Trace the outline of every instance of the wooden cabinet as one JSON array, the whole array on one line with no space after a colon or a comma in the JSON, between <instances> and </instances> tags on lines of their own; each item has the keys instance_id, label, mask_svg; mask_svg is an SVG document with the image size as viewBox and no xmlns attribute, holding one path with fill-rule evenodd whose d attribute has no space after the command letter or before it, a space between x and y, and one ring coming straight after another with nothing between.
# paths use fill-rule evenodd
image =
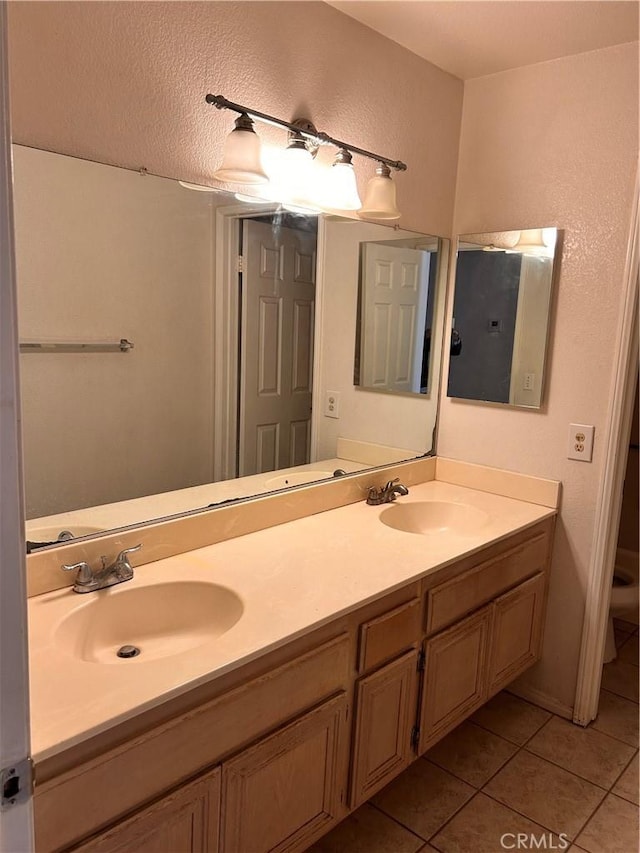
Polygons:
<instances>
[{"instance_id":1,"label":"wooden cabinet","mask_svg":"<svg viewBox=\"0 0 640 853\"><path fill-rule=\"evenodd\" d=\"M79 853L169 853L218 853L220 794L220 767L192 783L187 784L120 823L114 828L74 849ZM103 796L108 796L108 792L103 792Z\"/></svg>"},{"instance_id":2,"label":"wooden cabinet","mask_svg":"<svg viewBox=\"0 0 640 853\"><path fill-rule=\"evenodd\" d=\"M422 753L462 721L486 700L487 687L486 682L487 651L489 644L491 616L491 607L486 607L459 623L427 640L425 646L425 666L420 723L419 752Z\"/></svg>"},{"instance_id":3,"label":"wooden cabinet","mask_svg":"<svg viewBox=\"0 0 640 853\"><path fill-rule=\"evenodd\" d=\"M488 697L496 693L525 670L539 658L541 652L546 579L544 574L540 573L501 596L492 604L493 610L488 677Z\"/></svg>"},{"instance_id":4,"label":"wooden cabinet","mask_svg":"<svg viewBox=\"0 0 640 853\"><path fill-rule=\"evenodd\" d=\"M331 827L340 816L340 804L345 786L346 766L340 746L345 740L345 727L348 706L346 697L341 694L222 765L223 805L223 820L221 842L221 853L291 853L304 850Z\"/></svg>"},{"instance_id":5,"label":"wooden cabinet","mask_svg":"<svg viewBox=\"0 0 640 853\"><path fill-rule=\"evenodd\" d=\"M356 719L352 768L350 805L353 809L369 798L412 762L414 757L412 734L416 713L416 699L418 679L417 651L413 650L358 682L356 686Z\"/></svg>"},{"instance_id":6,"label":"wooden cabinet","mask_svg":"<svg viewBox=\"0 0 640 853\"><path fill-rule=\"evenodd\" d=\"M37 850L42 853L72 849L92 853L302 853L336 823L395 778L403 769L538 659L541 650L547 579L554 520L550 518L375 600L209 684L133 720L66 753L53 766L37 765L34 803Z\"/></svg>"}]
</instances>

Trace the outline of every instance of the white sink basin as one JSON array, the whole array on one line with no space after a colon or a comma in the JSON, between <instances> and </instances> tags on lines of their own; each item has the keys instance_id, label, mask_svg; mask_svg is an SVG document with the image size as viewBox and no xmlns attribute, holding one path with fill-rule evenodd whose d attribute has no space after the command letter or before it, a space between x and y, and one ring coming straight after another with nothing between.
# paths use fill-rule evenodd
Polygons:
<instances>
[{"instance_id":1,"label":"white sink basin","mask_svg":"<svg viewBox=\"0 0 640 853\"><path fill-rule=\"evenodd\" d=\"M442 501L424 501L392 505L381 513L380 520L388 526L405 532L421 534L455 533L457 535L473 535L488 523L490 516L484 511L466 504Z\"/></svg>"},{"instance_id":2,"label":"white sink basin","mask_svg":"<svg viewBox=\"0 0 640 853\"><path fill-rule=\"evenodd\" d=\"M128 665L173 656L202 645L224 634L240 619L244 608L241 600L236 593L226 587L202 581L176 581L145 586L127 587L127 583L79 596L78 605L58 624L54 637L56 645L75 658L94 663ZM120 658L116 652L124 646L134 646L140 653L132 658Z\"/></svg>"},{"instance_id":3,"label":"white sink basin","mask_svg":"<svg viewBox=\"0 0 640 853\"><path fill-rule=\"evenodd\" d=\"M313 470L315 471L296 472L289 474L273 477L266 481L266 486L272 489L286 488L288 486L303 485L327 478L333 477L333 471Z\"/></svg>"}]
</instances>

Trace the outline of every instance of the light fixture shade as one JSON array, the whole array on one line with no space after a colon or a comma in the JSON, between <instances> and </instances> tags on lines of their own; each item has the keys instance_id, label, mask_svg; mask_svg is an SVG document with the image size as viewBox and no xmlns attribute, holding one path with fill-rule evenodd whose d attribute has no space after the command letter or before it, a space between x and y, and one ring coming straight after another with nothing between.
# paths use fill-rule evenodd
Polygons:
<instances>
[{"instance_id":1,"label":"light fixture shade","mask_svg":"<svg viewBox=\"0 0 640 853\"><path fill-rule=\"evenodd\" d=\"M396 187L390 176L390 168L385 164L379 164L376 170L376 174L368 182L363 206L358 212L361 217L384 220L395 220L400 218L401 214L397 207L396 200Z\"/></svg>"},{"instance_id":2,"label":"light fixture shade","mask_svg":"<svg viewBox=\"0 0 640 853\"><path fill-rule=\"evenodd\" d=\"M356 176L353 168L351 154L345 149L341 149L337 154L335 162L330 168L327 180L327 203L330 208L338 210L358 210L361 206L361 201L358 192Z\"/></svg>"},{"instance_id":3,"label":"light fixture shade","mask_svg":"<svg viewBox=\"0 0 640 853\"><path fill-rule=\"evenodd\" d=\"M245 184L262 184L267 183L269 179L262 166L260 155L260 139L253 129L253 123L247 114L243 113L235 122L235 127L227 137L225 141L222 164L214 173L214 178L222 181Z\"/></svg>"}]
</instances>

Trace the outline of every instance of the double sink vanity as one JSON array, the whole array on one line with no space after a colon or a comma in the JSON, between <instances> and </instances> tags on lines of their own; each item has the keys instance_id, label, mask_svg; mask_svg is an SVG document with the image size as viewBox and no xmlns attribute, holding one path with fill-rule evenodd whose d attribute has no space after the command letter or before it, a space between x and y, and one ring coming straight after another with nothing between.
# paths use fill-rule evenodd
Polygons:
<instances>
[{"instance_id":1,"label":"double sink vanity","mask_svg":"<svg viewBox=\"0 0 640 853\"><path fill-rule=\"evenodd\" d=\"M303 851L540 657L555 515L559 499L559 483L431 457L292 491L122 533L112 541L116 549L143 546L132 558L134 579L87 595L74 595L58 565L91 556L82 541L35 555L40 564L38 585L29 601L36 840L37 850L128 851ZM397 475L410 493L378 507L365 503L367 490ZM125 659L116 653L124 646L135 646L140 653ZM264 519L251 530L243 516Z\"/></svg>"}]
</instances>

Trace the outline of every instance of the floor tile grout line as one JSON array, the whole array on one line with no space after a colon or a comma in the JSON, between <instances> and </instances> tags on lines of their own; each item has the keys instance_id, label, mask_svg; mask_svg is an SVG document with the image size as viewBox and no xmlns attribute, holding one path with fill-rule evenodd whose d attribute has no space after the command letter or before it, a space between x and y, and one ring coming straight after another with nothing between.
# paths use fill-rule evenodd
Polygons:
<instances>
[{"instance_id":1,"label":"floor tile grout line","mask_svg":"<svg viewBox=\"0 0 640 853\"><path fill-rule=\"evenodd\" d=\"M447 826L449 825L462 809L471 804L478 795L482 793L481 789L476 789L471 797L445 821L437 831L428 839L428 843L440 850L434 842L435 837Z\"/></svg>"},{"instance_id":2,"label":"floor tile grout line","mask_svg":"<svg viewBox=\"0 0 640 853\"><path fill-rule=\"evenodd\" d=\"M526 751L530 754L568 773L573 776L598 788L605 791L611 790L603 784L595 782L585 776L580 775L577 771L571 770L566 767L547 757L539 754L527 749ZM620 773L612 784L615 784L621 774ZM597 733L601 734L603 733L599 732Z\"/></svg>"},{"instance_id":3,"label":"floor tile grout line","mask_svg":"<svg viewBox=\"0 0 640 853\"><path fill-rule=\"evenodd\" d=\"M371 800L366 802L384 816L392 821L396 824L416 837L424 843L428 843L428 839L421 835L414 829L412 829L395 817L391 815Z\"/></svg>"},{"instance_id":4,"label":"floor tile grout line","mask_svg":"<svg viewBox=\"0 0 640 853\"><path fill-rule=\"evenodd\" d=\"M634 754L630 759L615 781L613 783L609 791L610 794L614 794L616 797L621 795L616 794L613 789L617 785L621 778L628 769L635 759L638 753L638 749ZM626 797L622 797L622 799L626 799Z\"/></svg>"},{"instance_id":5,"label":"floor tile grout line","mask_svg":"<svg viewBox=\"0 0 640 853\"><path fill-rule=\"evenodd\" d=\"M388 814L383 808L372 802L371 804L377 809L385 815L392 818L397 823L407 829L415 835L425 841L425 843L430 843L430 838L435 837L446 824L473 799L480 789L461 779L448 771L447 771L430 761L431 764L438 769L448 773L458 781L462 781L469 787L473 788L473 792L454 812L430 837L425 839L414 830L407 826L397 819ZM428 761L426 754L418 757Z\"/></svg>"},{"instance_id":6,"label":"floor tile grout line","mask_svg":"<svg viewBox=\"0 0 640 853\"><path fill-rule=\"evenodd\" d=\"M491 729L487 728L485 725L470 718L470 722L482 729L501 738L509 743L518 747L519 749L540 731L549 721L549 719L543 721L535 731L523 742L518 742L509 738L505 734L500 734ZM547 711L552 716L557 716ZM544 710L543 708L538 710Z\"/></svg>"},{"instance_id":7,"label":"floor tile grout line","mask_svg":"<svg viewBox=\"0 0 640 853\"><path fill-rule=\"evenodd\" d=\"M603 691L611 694L617 697L617 698L621 698L630 703L634 705L639 705L639 702L629 698L625 697L621 697L617 694L609 689L603 686L601 688L601 692Z\"/></svg>"},{"instance_id":8,"label":"floor tile grout line","mask_svg":"<svg viewBox=\"0 0 640 853\"><path fill-rule=\"evenodd\" d=\"M533 823L558 836L562 834L569 835L565 832L558 832L554 829L548 826L541 821L533 818L527 815L510 805L508 805L489 792L483 791L484 795L506 808ZM590 813L588 818L578 831L570 839L572 844L588 823L602 804L606 798L607 792L601 789L603 793L603 797Z\"/></svg>"},{"instance_id":9,"label":"floor tile grout line","mask_svg":"<svg viewBox=\"0 0 640 853\"><path fill-rule=\"evenodd\" d=\"M427 756L421 756L439 769L448 773L458 780L479 791L513 759L522 748L517 747L515 752L506 759L491 775L488 779L479 786L476 785L459 775L449 768L441 766L435 761L426 757ZM513 746L516 746L512 742L508 742Z\"/></svg>"},{"instance_id":10,"label":"floor tile grout line","mask_svg":"<svg viewBox=\"0 0 640 853\"><path fill-rule=\"evenodd\" d=\"M530 737L523 745L515 745L518 747L511 757L490 777L485 782L482 787L476 790L472 797L457 810L448 820L444 822L440 828L427 842L433 846L436 846L433 841L433 840L453 819L461 810L467 806L480 794L488 797L499 804L529 821L538 825L551 832L554 832L544 825L521 813L517 810L506 804L501 802L486 792L485 788L511 761L515 759L518 754L524 750L525 744L541 730L555 715L553 715L541 725ZM460 780L466 782L466 784L470 784L465 780ZM456 775L452 773L451 775ZM460 778L456 776L455 778Z\"/></svg>"},{"instance_id":11,"label":"floor tile grout line","mask_svg":"<svg viewBox=\"0 0 640 853\"><path fill-rule=\"evenodd\" d=\"M519 815L543 827L550 832L554 833L558 835L561 833L555 833L555 831L538 820L535 820L527 815L524 814L517 809L512 806L502 802L496 797L486 790L486 786L489 785L493 778L498 775L499 771L487 781L481 791L484 795L497 802ZM537 732L532 735L520 748L514 755L511 760L515 759L517 755L521 752L526 752L531 755L535 755L535 753L531 753L530 750L526 749L527 745L544 726L551 722L552 719L559 715L552 714L552 716L539 728ZM603 790L603 797L600 803L606 798L607 792L599 786L595 786ZM586 822L591 819L592 815L599 806L600 802L595 808L593 812L589 816ZM544 762L545 760L540 756L535 756ZM571 839L572 843L575 839L579 833L576 833L575 837ZM564 768L558 768L570 773L572 771L568 771ZM583 781L587 781L589 780L582 780L583 777L577 777ZM580 828L580 833L581 832L584 827ZM551 764L553 762L547 762ZM571 774L575 776L577 774Z\"/></svg>"},{"instance_id":12,"label":"floor tile grout line","mask_svg":"<svg viewBox=\"0 0 640 853\"><path fill-rule=\"evenodd\" d=\"M581 827L573 840L577 845L577 840L587 827L602 807L610 794L609 791L593 811L589 817Z\"/></svg>"}]
</instances>

